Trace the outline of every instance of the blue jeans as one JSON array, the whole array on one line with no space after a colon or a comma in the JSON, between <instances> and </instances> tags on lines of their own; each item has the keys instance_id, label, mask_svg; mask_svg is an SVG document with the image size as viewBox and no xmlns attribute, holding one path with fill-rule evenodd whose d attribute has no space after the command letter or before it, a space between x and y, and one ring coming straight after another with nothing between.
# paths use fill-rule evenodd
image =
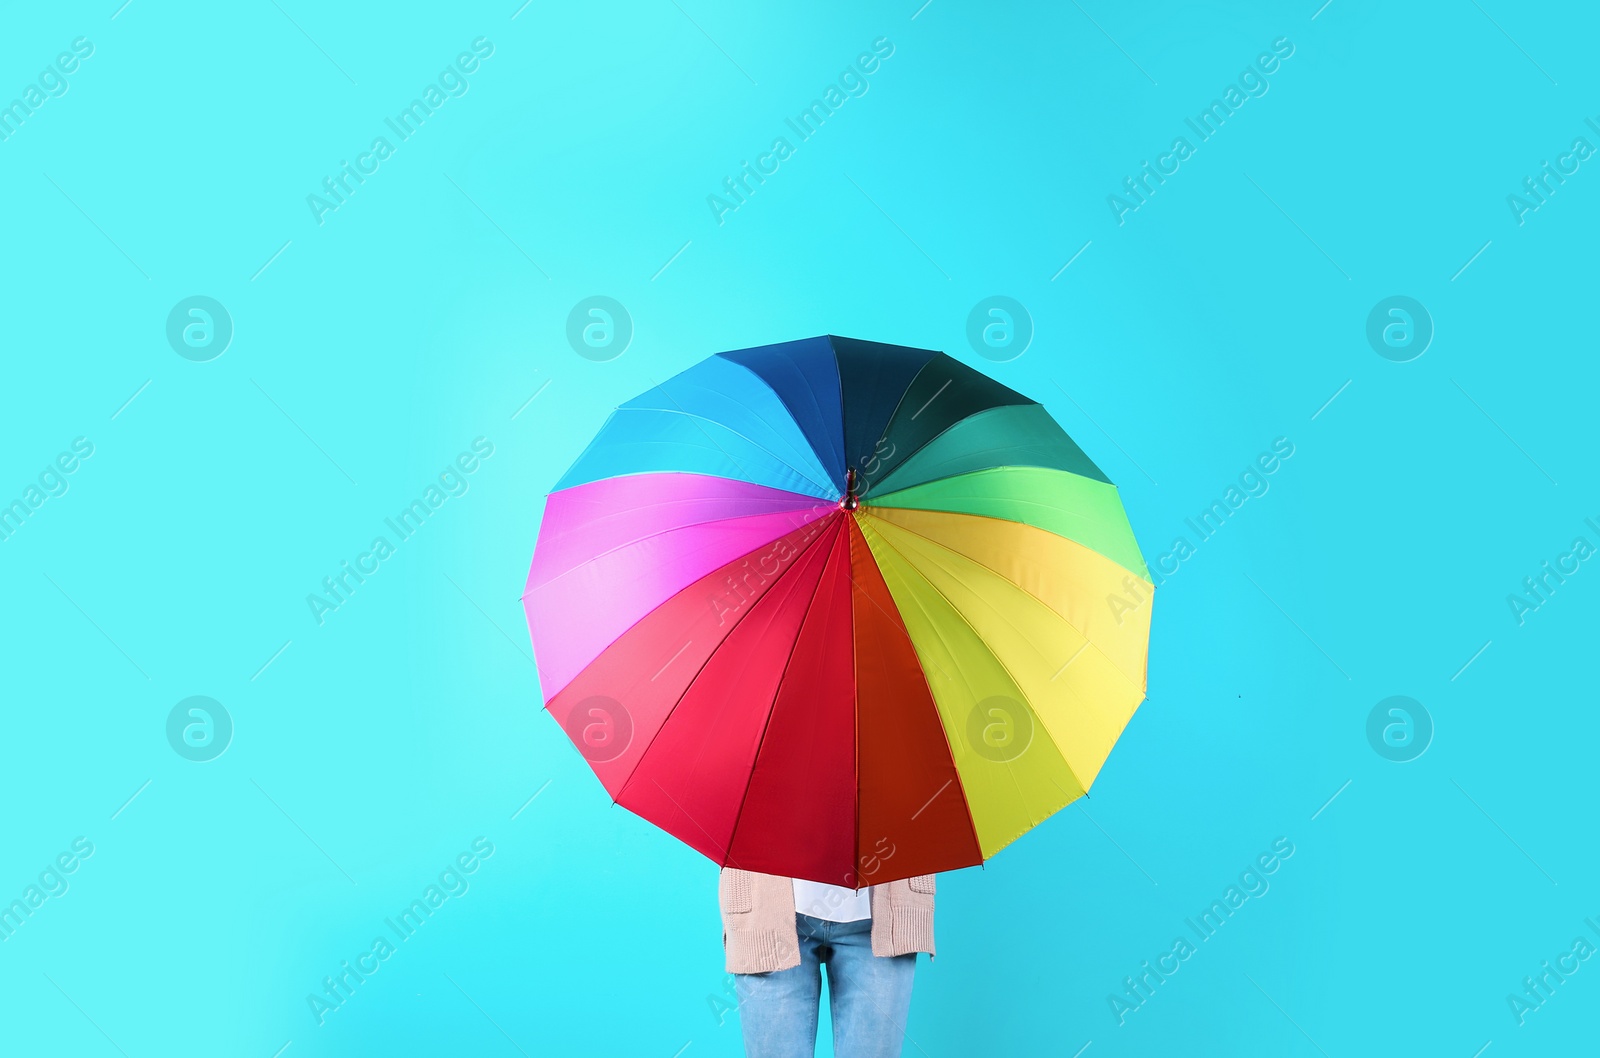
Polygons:
<instances>
[{"instance_id":1,"label":"blue jeans","mask_svg":"<svg viewBox=\"0 0 1600 1058\"><path fill-rule=\"evenodd\" d=\"M871 918L842 924L796 914L801 965L769 973L735 975L739 1014L748 1058L813 1058L819 1017L820 966L827 965L836 1058L897 1058L901 1055L917 953L891 957L874 956L871 949Z\"/></svg>"}]
</instances>

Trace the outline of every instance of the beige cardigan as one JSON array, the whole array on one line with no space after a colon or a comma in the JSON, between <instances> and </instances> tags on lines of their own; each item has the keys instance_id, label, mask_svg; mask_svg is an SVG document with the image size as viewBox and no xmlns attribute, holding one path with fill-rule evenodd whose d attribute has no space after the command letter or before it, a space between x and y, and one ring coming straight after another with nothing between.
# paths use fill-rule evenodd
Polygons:
<instances>
[{"instance_id":1,"label":"beige cardigan","mask_svg":"<svg viewBox=\"0 0 1600 1058\"><path fill-rule=\"evenodd\" d=\"M719 893L727 971L731 973L765 973L800 965L792 879L725 867L720 876ZM934 875L924 875L868 887L872 915L871 946L875 956L894 956L915 952L934 954L933 914L935 886Z\"/></svg>"}]
</instances>

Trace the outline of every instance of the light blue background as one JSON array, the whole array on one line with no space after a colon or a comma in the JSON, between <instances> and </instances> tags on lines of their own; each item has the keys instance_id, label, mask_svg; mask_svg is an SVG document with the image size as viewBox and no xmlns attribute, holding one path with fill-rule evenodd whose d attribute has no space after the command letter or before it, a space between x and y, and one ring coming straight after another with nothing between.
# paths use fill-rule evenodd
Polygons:
<instances>
[{"instance_id":1,"label":"light blue background","mask_svg":"<svg viewBox=\"0 0 1600 1058\"><path fill-rule=\"evenodd\" d=\"M1593 642L1599 573L1585 565L1520 627L1505 600L1600 515L1593 451L1593 262L1600 161L1589 161L1520 226L1505 200L1600 114L1592 16L1575 4L1143 4L816 3L766 10L714 0L581 4L339 5L101 0L10 8L0 34L0 103L82 34L95 54L0 147L5 226L0 498L9 502L80 435L95 451L0 549L3 634L0 902L10 902L80 834L96 851L0 949L0 1052L92 1056L739 1054L737 1019L713 1012L724 987L712 865L610 802L541 705L518 600L546 490L616 404L715 351L829 332L946 350L1043 402L1115 479L1151 561L1278 436L1295 455L1159 590L1149 692L1085 806L1063 811L984 868L940 877L937 960L920 966L906 1054L1213 1055L1548 1055L1593 1039L1600 963L1587 963L1520 1027L1505 999L1600 917ZM497 850L433 919L319 1027L305 1001L480 834ZM496 51L452 98L320 227L304 201L479 35ZM705 200L880 35L896 50L849 102L720 227ZM495 446L468 484L319 627L305 601L478 436ZM1280 36L1296 50L1248 103L1120 227L1105 200ZM1107 1001L1281 835L1297 851L1225 927L1120 1026ZM181 359L163 333L172 306L196 293L222 301L236 326L230 349L210 363ZM965 342L968 310L996 293L1024 303L1037 331L1023 357L990 364ZM564 337L569 309L596 293L624 303L636 329L625 355L603 364L578 356ZM1396 293L1422 301L1437 331L1421 359L1394 364L1366 343L1368 310ZM1395 765L1367 744L1366 714L1396 693L1422 701L1437 729L1423 757ZM166 715L190 694L218 698L236 725L226 754L192 764L167 744Z\"/></svg>"}]
</instances>

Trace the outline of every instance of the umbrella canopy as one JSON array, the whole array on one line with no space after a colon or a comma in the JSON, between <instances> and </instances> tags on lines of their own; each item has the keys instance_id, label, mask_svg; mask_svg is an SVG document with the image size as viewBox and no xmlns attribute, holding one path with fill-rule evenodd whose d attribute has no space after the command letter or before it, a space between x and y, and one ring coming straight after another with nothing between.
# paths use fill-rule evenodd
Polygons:
<instances>
[{"instance_id":1,"label":"umbrella canopy","mask_svg":"<svg viewBox=\"0 0 1600 1058\"><path fill-rule=\"evenodd\" d=\"M855 887L978 864L1087 791L1143 696L1153 587L1115 487L1040 405L941 353L829 336L715 355L618 408L550 495L523 598L547 706L615 800L723 865Z\"/></svg>"}]
</instances>

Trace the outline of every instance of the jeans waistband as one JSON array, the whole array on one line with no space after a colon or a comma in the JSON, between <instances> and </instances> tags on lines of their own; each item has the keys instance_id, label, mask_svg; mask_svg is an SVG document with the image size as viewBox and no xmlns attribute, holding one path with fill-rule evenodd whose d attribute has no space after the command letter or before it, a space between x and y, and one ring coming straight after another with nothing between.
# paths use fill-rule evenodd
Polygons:
<instances>
[{"instance_id":1,"label":"jeans waistband","mask_svg":"<svg viewBox=\"0 0 1600 1058\"><path fill-rule=\"evenodd\" d=\"M849 922L838 922L820 919L797 911L796 916L798 933L802 937L820 937L824 939L860 933L866 933L871 931L872 922L871 917Z\"/></svg>"}]
</instances>

